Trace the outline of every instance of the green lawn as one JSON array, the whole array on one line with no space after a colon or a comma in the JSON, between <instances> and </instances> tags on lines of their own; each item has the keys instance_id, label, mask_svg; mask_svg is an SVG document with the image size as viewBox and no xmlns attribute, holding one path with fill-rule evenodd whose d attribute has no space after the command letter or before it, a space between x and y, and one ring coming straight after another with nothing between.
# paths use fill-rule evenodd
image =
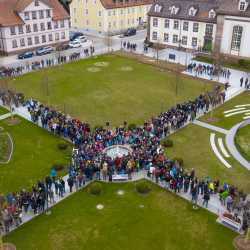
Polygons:
<instances>
[{"instance_id":1,"label":"green lawn","mask_svg":"<svg viewBox=\"0 0 250 250\"><path fill-rule=\"evenodd\" d=\"M71 148L70 144L66 151L62 152L57 147L58 143L62 142L63 140L59 138L39 127L19 117L18 118L20 123L14 125L10 125L4 120L0 121L0 127L4 128L4 131L9 132L14 144L14 148L11 160L8 164L0 164L0 193L5 193L9 191L16 191L22 188L28 188L40 178L44 178L50 171L53 164L61 163L66 165L69 163L71 154Z\"/></svg>"},{"instance_id":2,"label":"green lawn","mask_svg":"<svg viewBox=\"0 0 250 250\"><path fill-rule=\"evenodd\" d=\"M240 153L241 151L242 156L250 162L250 125L247 125L239 130L236 135L235 139L236 145L239 151Z\"/></svg>"},{"instance_id":3,"label":"green lawn","mask_svg":"<svg viewBox=\"0 0 250 250\"><path fill-rule=\"evenodd\" d=\"M246 104L250 104L250 96L249 92L245 92L235 97L218 108L204 116L199 120L201 120L223 128L228 129L232 128L235 125L243 120L244 114L239 114L232 116L228 117L224 117L224 111L234 109L236 105ZM214 117L214 121L210 121L211 116L213 119ZM250 106L249 107L245 107L250 110Z\"/></svg>"},{"instance_id":4,"label":"green lawn","mask_svg":"<svg viewBox=\"0 0 250 250\"><path fill-rule=\"evenodd\" d=\"M54 207L50 216L46 215L39 216L10 234L3 240L16 244L18 250L74 250L78 249L97 250L139 250L233 250L232 241L237 234L216 222L216 216L203 209L193 210L190 203L152 184L152 191L147 195L140 195L136 193L134 183L112 184L102 183L103 191L100 196L94 196L90 194L85 190L80 191ZM96 204L104 204L104 210L96 210ZM117 190L124 190L124 196L117 195Z\"/></svg>"},{"instance_id":5,"label":"green lawn","mask_svg":"<svg viewBox=\"0 0 250 250\"><path fill-rule=\"evenodd\" d=\"M0 106L0 115L2 115L10 112L6 109Z\"/></svg>"},{"instance_id":6,"label":"green lawn","mask_svg":"<svg viewBox=\"0 0 250 250\"><path fill-rule=\"evenodd\" d=\"M48 103L56 108L84 121L88 121L93 125L101 125L110 120L111 126L116 125L121 125L125 120L129 123L142 123L146 120L159 113L166 110L174 105L176 100L175 96L176 90L175 84L176 80L176 74L171 73L147 64L140 63L136 60L114 55L103 55L97 57L78 61L24 75L15 79L15 81L9 82L9 86L24 94L29 97L33 97L39 100L43 103ZM179 84L177 101L182 102L196 97L206 89L211 89L213 84L206 84L200 80L184 76L181 76L177 79ZM95 66L99 62L104 62L110 64L106 67ZM101 70L98 72L88 72L94 69ZM128 69L133 71L122 71Z\"/></svg>"},{"instance_id":7,"label":"green lawn","mask_svg":"<svg viewBox=\"0 0 250 250\"><path fill-rule=\"evenodd\" d=\"M240 189L242 189L246 192L250 192L250 172L242 166L231 157L227 161L233 166L230 169L226 168L217 158L211 148L210 143L210 130L201 127L196 125L189 125L176 133L168 137L173 140L174 146L166 151L167 156L171 158L176 157L181 157L184 162L184 168L191 170L193 167L196 171L196 174L201 177L209 176L212 178L220 178L221 183L226 182L230 184L236 185ZM224 138L224 135L217 134L217 136Z\"/></svg>"}]
</instances>

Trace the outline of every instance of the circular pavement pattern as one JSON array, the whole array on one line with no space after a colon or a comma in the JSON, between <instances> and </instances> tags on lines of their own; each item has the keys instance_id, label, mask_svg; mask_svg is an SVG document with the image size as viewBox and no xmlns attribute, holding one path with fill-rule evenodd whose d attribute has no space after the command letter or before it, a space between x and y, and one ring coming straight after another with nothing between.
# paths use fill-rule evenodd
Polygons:
<instances>
[{"instance_id":1,"label":"circular pavement pattern","mask_svg":"<svg viewBox=\"0 0 250 250\"><path fill-rule=\"evenodd\" d=\"M95 207L99 210L102 210L104 207L104 205L100 204L99 204Z\"/></svg>"},{"instance_id":2,"label":"circular pavement pattern","mask_svg":"<svg viewBox=\"0 0 250 250\"><path fill-rule=\"evenodd\" d=\"M109 62L97 62L93 64L96 66L99 67L107 67L109 64Z\"/></svg>"},{"instance_id":3,"label":"circular pavement pattern","mask_svg":"<svg viewBox=\"0 0 250 250\"><path fill-rule=\"evenodd\" d=\"M133 71L133 67L129 66L124 66L119 69L122 71Z\"/></svg>"},{"instance_id":4,"label":"circular pavement pattern","mask_svg":"<svg viewBox=\"0 0 250 250\"><path fill-rule=\"evenodd\" d=\"M87 71L95 73L101 71L101 69L97 67L90 67L86 69L88 70Z\"/></svg>"}]
</instances>

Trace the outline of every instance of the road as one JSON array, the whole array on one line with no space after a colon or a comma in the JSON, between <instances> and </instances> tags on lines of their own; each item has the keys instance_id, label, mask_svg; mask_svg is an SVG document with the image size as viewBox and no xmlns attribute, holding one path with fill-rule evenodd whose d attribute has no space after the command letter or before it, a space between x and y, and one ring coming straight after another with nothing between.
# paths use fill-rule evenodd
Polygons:
<instances>
[{"instance_id":1,"label":"road","mask_svg":"<svg viewBox=\"0 0 250 250\"><path fill-rule=\"evenodd\" d=\"M123 38L117 35L118 36L112 36L109 40L109 44L112 46L108 46L107 37L99 35L92 34L84 32L84 33L88 40L92 41L95 48L95 54L102 54L107 52L111 50L111 49L115 51L120 49L121 47L121 43L124 41L128 41L131 43L136 43L138 48L138 49L142 51L143 47L143 42L145 38L146 34L146 30L140 30L142 31L138 31L136 35L131 37ZM31 58L21 60L17 58L17 55L6 56L4 57L0 57L0 68L1 66L8 67L17 67L21 65L25 66L26 64L34 62L43 60L56 58L60 56L68 56L75 52L80 52L83 58L84 56L83 50L87 47L81 48L76 48L65 50L60 52L56 51L50 54L41 56L35 56Z\"/></svg>"}]
</instances>

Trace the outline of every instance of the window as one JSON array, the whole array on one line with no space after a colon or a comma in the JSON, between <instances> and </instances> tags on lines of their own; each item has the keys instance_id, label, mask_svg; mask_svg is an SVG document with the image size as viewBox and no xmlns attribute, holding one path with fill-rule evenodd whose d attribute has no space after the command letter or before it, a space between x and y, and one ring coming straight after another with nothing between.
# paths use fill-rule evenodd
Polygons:
<instances>
[{"instance_id":1,"label":"window","mask_svg":"<svg viewBox=\"0 0 250 250\"><path fill-rule=\"evenodd\" d=\"M111 22L108 23L108 28L111 28Z\"/></svg>"},{"instance_id":2,"label":"window","mask_svg":"<svg viewBox=\"0 0 250 250\"><path fill-rule=\"evenodd\" d=\"M187 45L187 36L183 36L181 41L182 45Z\"/></svg>"},{"instance_id":3,"label":"window","mask_svg":"<svg viewBox=\"0 0 250 250\"><path fill-rule=\"evenodd\" d=\"M241 26L237 26L239 25L233 27L232 41L231 46L232 51L233 50L238 51L240 50L241 42L242 35L243 31L243 27Z\"/></svg>"},{"instance_id":4,"label":"window","mask_svg":"<svg viewBox=\"0 0 250 250\"><path fill-rule=\"evenodd\" d=\"M17 48L17 40L12 40L12 48Z\"/></svg>"},{"instance_id":5,"label":"window","mask_svg":"<svg viewBox=\"0 0 250 250\"><path fill-rule=\"evenodd\" d=\"M108 11L108 16L111 16L111 11Z\"/></svg>"},{"instance_id":6,"label":"window","mask_svg":"<svg viewBox=\"0 0 250 250\"><path fill-rule=\"evenodd\" d=\"M61 32L61 39L65 39L66 38L65 33L66 32Z\"/></svg>"},{"instance_id":7,"label":"window","mask_svg":"<svg viewBox=\"0 0 250 250\"><path fill-rule=\"evenodd\" d=\"M56 41L59 40L59 33L56 33L55 35L55 39Z\"/></svg>"},{"instance_id":8,"label":"window","mask_svg":"<svg viewBox=\"0 0 250 250\"><path fill-rule=\"evenodd\" d=\"M116 15L116 11L114 9L113 11L113 15L115 16Z\"/></svg>"},{"instance_id":9,"label":"window","mask_svg":"<svg viewBox=\"0 0 250 250\"><path fill-rule=\"evenodd\" d=\"M37 15L36 11L32 11L32 18L33 20L37 19Z\"/></svg>"},{"instance_id":10,"label":"window","mask_svg":"<svg viewBox=\"0 0 250 250\"><path fill-rule=\"evenodd\" d=\"M11 28L10 26L10 31L11 35L16 35L15 27L13 25Z\"/></svg>"},{"instance_id":11,"label":"window","mask_svg":"<svg viewBox=\"0 0 250 250\"><path fill-rule=\"evenodd\" d=\"M178 35L173 35L173 43L178 43Z\"/></svg>"},{"instance_id":12,"label":"window","mask_svg":"<svg viewBox=\"0 0 250 250\"><path fill-rule=\"evenodd\" d=\"M192 39L192 46L193 48L197 47L197 39L198 38L194 37Z\"/></svg>"},{"instance_id":13,"label":"window","mask_svg":"<svg viewBox=\"0 0 250 250\"><path fill-rule=\"evenodd\" d=\"M189 10L189 16L195 16L197 12L197 9L192 6Z\"/></svg>"},{"instance_id":14,"label":"window","mask_svg":"<svg viewBox=\"0 0 250 250\"><path fill-rule=\"evenodd\" d=\"M116 27L116 21L113 21L113 27ZM129 23L129 18L128 21Z\"/></svg>"},{"instance_id":15,"label":"window","mask_svg":"<svg viewBox=\"0 0 250 250\"><path fill-rule=\"evenodd\" d=\"M25 42L24 38L21 38L20 41L20 46L23 47L25 46Z\"/></svg>"},{"instance_id":16,"label":"window","mask_svg":"<svg viewBox=\"0 0 250 250\"><path fill-rule=\"evenodd\" d=\"M28 46L32 45L32 39L33 38L29 37L27 39Z\"/></svg>"},{"instance_id":17,"label":"window","mask_svg":"<svg viewBox=\"0 0 250 250\"><path fill-rule=\"evenodd\" d=\"M193 23L193 32L198 32L199 28L199 23Z\"/></svg>"},{"instance_id":18,"label":"window","mask_svg":"<svg viewBox=\"0 0 250 250\"><path fill-rule=\"evenodd\" d=\"M206 24L205 32L205 36L207 36L212 37L213 33L213 24Z\"/></svg>"},{"instance_id":19,"label":"window","mask_svg":"<svg viewBox=\"0 0 250 250\"><path fill-rule=\"evenodd\" d=\"M29 12L24 12L24 20L29 20L30 19Z\"/></svg>"},{"instance_id":20,"label":"window","mask_svg":"<svg viewBox=\"0 0 250 250\"><path fill-rule=\"evenodd\" d=\"M209 18L215 18L216 14L214 10L212 8L209 12Z\"/></svg>"},{"instance_id":21,"label":"window","mask_svg":"<svg viewBox=\"0 0 250 250\"><path fill-rule=\"evenodd\" d=\"M49 30L53 29L52 28L51 22L47 22L47 29Z\"/></svg>"},{"instance_id":22,"label":"window","mask_svg":"<svg viewBox=\"0 0 250 250\"><path fill-rule=\"evenodd\" d=\"M153 27L158 27L158 18L153 18Z\"/></svg>"},{"instance_id":23,"label":"window","mask_svg":"<svg viewBox=\"0 0 250 250\"><path fill-rule=\"evenodd\" d=\"M52 34L49 34L49 41L53 41L53 37Z\"/></svg>"},{"instance_id":24,"label":"window","mask_svg":"<svg viewBox=\"0 0 250 250\"><path fill-rule=\"evenodd\" d=\"M127 22L129 26L130 23L130 20L128 18Z\"/></svg>"},{"instance_id":25,"label":"window","mask_svg":"<svg viewBox=\"0 0 250 250\"><path fill-rule=\"evenodd\" d=\"M98 26L101 27L102 25L101 21L100 23L99 21Z\"/></svg>"},{"instance_id":26,"label":"window","mask_svg":"<svg viewBox=\"0 0 250 250\"><path fill-rule=\"evenodd\" d=\"M35 2L35 6L39 6L39 1L37 0Z\"/></svg>"},{"instance_id":27,"label":"window","mask_svg":"<svg viewBox=\"0 0 250 250\"><path fill-rule=\"evenodd\" d=\"M23 27L24 26L20 25L19 24L18 29L19 34L23 34Z\"/></svg>"},{"instance_id":28,"label":"window","mask_svg":"<svg viewBox=\"0 0 250 250\"><path fill-rule=\"evenodd\" d=\"M50 10L46 10L46 17L49 18L51 17Z\"/></svg>"},{"instance_id":29,"label":"window","mask_svg":"<svg viewBox=\"0 0 250 250\"><path fill-rule=\"evenodd\" d=\"M65 27L64 20L61 20L60 23L60 27L63 28Z\"/></svg>"},{"instance_id":30,"label":"window","mask_svg":"<svg viewBox=\"0 0 250 250\"><path fill-rule=\"evenodd\" d=\"M246 6L246 2L244 1L240 1L239 4L239 10L241 11L245 11Z\"/></svg>"},{"instance_id":31,"label":"window","mask_svg":"<svg viewBox=\"0 0 250 250\"><path fill-rule=\"evenodd\" d=\"M99 10L98 15L101 16L101 11L100 12Z\"/></svg>"},{"instance_id":32,"label":"window","mask_svg":"<svg viewBox=\"0 0 250 250\"><path fill-rule=\"evenodd\" d=\"M157 32L154 31L152 34L152 40L157 40Z\"/></svg>"},{"instance_id":33,"label":"window","mask_svg":"<svg viewBox=\"0 0 250 250\"><path fill-rule=\"evenodd\" d=\"M86 20L86 25L89 25L89 20Z\"/></svg>"},{"instance_id":34,"label":"window","mask_svg":"<svg viewBox=\"0 0 250 250\"><path fill-rule=\"evenodd\" d=\"M171 8L170 6L171 12L172 15L176 15L178 13L179 9L178 7L174 6L172 6Z\"/></svg>"},{"instance_id":35,"label":"window","mask_svg":"<svg viewBox=\"0 0 250 250\"><path fill-rule=\"evenodd\" d=\"M38 31L38 27L37 24L33 24L33 32L37 32Z\"/></svg>"},{"instance_id":36,"label":"window","mask_svg":"<svg viewBox=\"0 0 250 250\"><path fill-rule=\"evenodd\" d=\"M85 12L86 15L88 15L88 9L86 9Z\"/></svg>"},{"instance_id":37,"label":"window","mask_svg":"<svg viewBox=\"0 0 250 250\"><path fill-rule=\"evenodd\" d=\"M54 24L54 29L57 29L58 27L58 21L55 21Z\"/></svg>"},{"instance_id":38,"label":"window","mask_svg":"<svg viewBox=\"0 0 250 250\"><path fill-rule=\"evenodd\" d=\"M174 21L174 29L179 29L179 21L175 20Z\"/></svg>"},{"instance_id":39,"label":"window","mask_svg":"<svg viewBox=\"0 0 250 250\"><path fill-rule=\"evenodd\" d=\"M34 40L35 38L35 44L39 44L39 37L37 36L35 36Z\"/></svg>"},{"instance_id":40,"label":"window","mask_svg":"<svg viewBox=\"0 0 250 250\"><path fill-rule=\"evenodd\" d=\"M43 10L40 10L39 13L39 18L42 19L44 18L44 14Z\"/></svg>"},{"instance_id":41,"label":"window","mask_svg":"<svg viewBox=\"0 0 250 250\"><path fill-rule=\"evenodd\" d=\"M42 35L42 43L46 43L46 35Z\"/></svg>"},{"instance_id":42,"label":"window","mask_svg":"<svg viewBox=\"0 0 250 250\"><path fill-rule=\"evenodd\" d=\"M123 9L121 9L120 12L120 14L123 14Z\"/></svg>"},{"instance_id":43,"label":"window","mask_svg":"<svg viewBox=\"0 0 250 250\"><path fill-rule=\"evenodd\" d=\"M160 12L162 8L163 7L158 4L156 4L154 8L155 13L156 12Z\"/></svg>"},{"instance_id":44,"label":"window","mask_svg":"<svg viewBox=\"0 0 250 250\"><path fill-rule=\"evenodd\" d=\"M129 14L130 13L130 9L128 7L127 13Z\"/></svg>"},{"instance_id":45,"label":"window","mask_svg":"<svg viewBox=\"0 0 250 250\"><path fill-rule=\"evenodd\" d=\"M43 31L45 30L45 24L44 23L40 23L40 30Z\"/></svg>"},{"instance_id":46,"label":"window","mask_svg":"<svg viewBox=\"0 0 250 250\"><path fill-rule=\"evenodd\" d=\"M165 28L169 28L169 19L165 19L165 23L164 24Z\"/></svg>"},{"instance_id":47,"label":"window","mask_svg":"<svg viewBox=\"0 0 250 250\"><path fill-rule=\"evenodd\" d=\"M184 31L188 31L189 25L190 24L186 21L184 21L183 24L183 29Z\"/></svg>"},{"instance_id":48,"label":"window","mask_svg":"<svg viewBox=\"0 0 250 250\"><path fill-rule=\"evenodd\" d=\"M31 27L28 23L28 25L26 25L26 33L30 33L31 31Z\"/></svg>"},{"instance_id":49,"label":"window","mask_svg":"<svg viewBox=\"0 0 250 250\"><path fill-rule=\"evenodd\" d=\"M164 42L169 42L169 34L168 33L164 33Z\"/></svg>"}]
</instances>

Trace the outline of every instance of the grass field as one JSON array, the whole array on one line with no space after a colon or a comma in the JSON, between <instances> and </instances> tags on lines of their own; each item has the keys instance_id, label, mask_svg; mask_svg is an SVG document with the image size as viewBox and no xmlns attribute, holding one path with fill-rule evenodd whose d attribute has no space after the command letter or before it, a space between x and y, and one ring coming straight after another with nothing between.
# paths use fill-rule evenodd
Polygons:
<instances>
[{"instance_id":1,"label":"grass field","mask_svg":"<svg viewBox=\"0 0 250 250\"><path fill-rule=\"evenodd\" d=\"M250 172L233 159L232 157L226 160L233 166L230 169L226 168L217 158L213 152L210 143L210 130L200 127L196 125L189 125L176 133L168 137L173 140L174 146L166 151L167 156L171 158L176 157L181 157L184 161L184 168L191 170L193 167L196 171L196 174L201 177L205 177L209 176L214 179L215 178L219 178L222 183L225 182L235 185L246 192L250 192ZM223 138L223 134L219 136Z\"/></svg>"},{"instance_id":2,"label":"grass field","mask_svg":"<svg viewBox=\"0 0 250 250\"><path fill-rule=\"evenodd\" d=\"M4 240L16 244L18 250L74 250L78 249L99 250L139 250L233 250L232 241L236 234L230 230L216 223L216 216L203 209L193 210L190 203L152 184L152 191L147 195L139 195L135 190L135 183L111 184L102 184L103 190L101 196L94 196L90 194L85 190L80 191L54 207L51 216L43 215L36 218L4 238ZM96 204L104 204L104 210L96 210ZM118 189L125 192L122 197L117 194Z\"/></svg>"},{"instance_id":3,"label":"grass field","mask_svg":"<svg viewBox=\"0 0 250 250\"><path fill-rule=\"evenodd\" d=\"M250 125L247 125L239 130L236 135L235 140L237 148L244 158L250 162Z\"/></svg>"},{"instance_id":4,"label":"grass field","mask_svg":"<svg viewBox=\"0 0 250 250\"><path fill-rule=\"evenodd\" d=\"M71 155L71 146L69 145L68 149L64 152L59 150L57 145L64 140L58 138L33 124L19 117L19 123L14 125L9 125L4 119L0 123L0 127L4 128L4 131L9 133L13 141L14 148L11 160L8 164L0 164L0 193L5 193L11 191L16 191L22 188L26 189L38 181L39 178L44 178L50 171L52 165L58 163L67 165L69 163Z\"/></svg>"},{"instance_id":5,"label":"grass field","mask_svg":"<svg viewBox=\"0 0 250 250\"><path fill-rule=\"evenodd\" d=\"M218 108L204 116L199 120L201 120L212 124L223 128L228 129L232 128L235 125L243 120L244 114L239 114L232 116L228 117L224 117L224 111L234 109L236 105L246 104L250 104L250 96L249 92L245 92L235 97ZM208 118L216 118L211 122ZM250 111L250 106L248 108Z\"/></svg>"},{"instance_id":6,"label":"grass field","mask_svg":"<svg viewBox=\"0 0 250 250\"><path fill-rule=\"evenodd\" d=\"M6 109L0 106L0 115L2 115L10 112Z\"/></svg>"},{"instance_id":7,"label":"grass field","mask_svg":"<svg viewBox=\"0 0 250 250\"><path fill-rule=\"evenodd\" d=\"M111 121L111 126L116 125L121 125L125 120L129 123L142 123L146 120L173 106L176 101L176 74L164 71L151 65L143 64L135 60L115 55L105 55L71 63L24 75L9 82L9 87L23 93L28 97L33 97L56 108L84 121L88 121L93 125L104 125L106 121ZM196 97L206 89L212 88L212 84L206 84L200 80L190 78L181 75L177 80L179 85L177 102L181 102ZM105 62L107 67L96 66L95 63ZM93 71L100 70L97 72L90 72L89 70Z\"/></svg>"}]
</instances>

